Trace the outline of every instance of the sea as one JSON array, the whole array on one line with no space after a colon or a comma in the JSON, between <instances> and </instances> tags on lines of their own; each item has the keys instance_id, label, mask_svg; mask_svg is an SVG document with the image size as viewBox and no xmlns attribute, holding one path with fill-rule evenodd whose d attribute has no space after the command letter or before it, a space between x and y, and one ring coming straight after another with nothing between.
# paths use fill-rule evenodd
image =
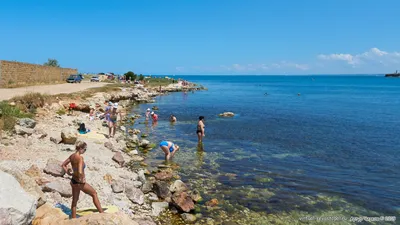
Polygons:
<instances>
[{"instance_id":1,"label":"sea","mask_svg":"<svg viewBox=\"0 0 400 225\"><path fill-rule=\"evenodd\" d=\"M155 125L143 123L143 118L135 126L142 129L158 146L147 154L147 162L153 169L164 162L164 154L157 144L163 140L171 141L182 147L172 161L177 167L181 179L189 184L190 188L199 190L203 198L196 208L196 212L216 221L232 221L238 224L293 224L301 221L306 224L328 221L352 224L356 219L365 224L394 224L400 221L400 78L386 78L382 75L326 76L322 75L304 76L173 76L204 86L208 90L184 93L178 92L156 97L156 103L138 105L132 109L134 113L144 114L147 108L158 107L159 122ZM205 134L203 146L197 144L196 127L199 115L205 117ZM216 209L204 204L211 199L217 199L219 203ZM222 112L233 112L236 116L228 118L218 117ZM168 120L172 113L178 121L172 125Z\"/></svg>"}]
</instances>

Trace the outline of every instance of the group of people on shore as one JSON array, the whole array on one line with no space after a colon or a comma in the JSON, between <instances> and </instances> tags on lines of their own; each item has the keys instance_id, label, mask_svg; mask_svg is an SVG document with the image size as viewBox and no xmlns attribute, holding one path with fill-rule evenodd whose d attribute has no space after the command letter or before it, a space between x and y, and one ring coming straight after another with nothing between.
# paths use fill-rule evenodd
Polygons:
<instances>
[{"instance_id":1,"label":"group of people on shore","mask_svg":"<svg viewBox=\"0 0 400 225\"><path fill-rule=\"evenodd\" d=\"M85 172L86 165L82 156L87 151L87 144L82 141L78 141L75 146L76 152L72 154L63 162L62 167L67 174L71 176L71 180L70 184L72 189L71 217L76 219L77 204L81 191L91 196L93 200L93 202L99 213L103 213L104 211L101 205L95 189L90 184L86 183ZM110 101L105 103L106 105L104 114L99 116L100 119L105 119L109 129L109 133L108 137L111 138L115 136L118 114L122 121L122 114L120 110L118 110L118 103L114 103ZM178 145L171 141L162 140L159 145L165 155L165 160L170 160L180 148ZM198 143L202 145L203 138L205 134L204 116L200 116L197 125L196 133L198 138ZM153 123L158 123L158 115L153 111L152 113L149 107L144 114L147 122L151 116ZM171 113L169 121L173 123L177 122L177 117ZM95 116L94 108L92 108L89 115L89 119L93 120ZM71 164L72 169L67 166Z\"/></svg>"}]
</instances>

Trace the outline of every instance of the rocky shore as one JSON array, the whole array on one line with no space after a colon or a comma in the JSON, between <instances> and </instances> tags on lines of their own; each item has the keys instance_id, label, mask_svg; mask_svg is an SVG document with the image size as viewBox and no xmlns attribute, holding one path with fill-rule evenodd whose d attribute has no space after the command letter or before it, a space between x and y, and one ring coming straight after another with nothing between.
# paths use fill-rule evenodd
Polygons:
<instances>
[{"instance_id":1,"label":"rocky shore","mask_svg":"<svg viewBox=\"0 0 400 225\"><path fill-rule=\"evenodd\" d=\"M130 115L130 107L134 104L154 102L153 97L170 92L181 91L193 91L203 89L193 85L183 87L175 84L171 84L162 88L162 93L142 87L121 88L121 90L108 93L96 93L92 96L83 100L63 100L36 109L36 115L34 119L24 118L18 120L13 133L3 134L0 140L0 180L2 184L0 188L0 224L92 224L163 224L170 217L174 217L175 223L182 224L192 223L201 224L213 224L212 218L202 218L201 214L194 214L196 203L202 199L201 194L196 190L189 190L188 186L181 180L174 167L169 165L160 165L157 170L149 172L146 168L143 152L157 150L158 145L148 142L140 130L127 128L132 126L140 115ZM65 173L61 166L62 162L74 152L74 145L77 140L85 141L88 145L87 152L83 155L86 165L86 181L96 190L103 208L118 208L118 212L101 214L95 213L72 220L59 208L60 204L70 208L72 197L72 191L69 183L71 177ZM107 139L108 129L100 119L89 120L88 113L92 107L101 112L106 101L118 102L121 109L125 115L123 122L118 125L118 130L114 138ZM78 210L87 207L94 208L91 197L82 193L78 202ZM67 109L71 101L77 105L72 116L61 113ZM86 134L80 134L76 131L82 122L92 131ZM18 104L17 101L9 104Z\"/></svg>"}]
</instances>

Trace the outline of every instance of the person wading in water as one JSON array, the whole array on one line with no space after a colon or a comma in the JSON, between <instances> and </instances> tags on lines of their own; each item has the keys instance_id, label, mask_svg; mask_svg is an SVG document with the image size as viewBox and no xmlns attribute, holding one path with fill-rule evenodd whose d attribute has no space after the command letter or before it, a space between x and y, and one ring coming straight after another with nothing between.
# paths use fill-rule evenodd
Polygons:
<instances>
[{"instance_id":1,"label":"person wading in water","mask_svg":"<svg viewBox=\"0 0 400 225\"><path fill-rule=\"evenodd\" d=\"M197 126L196 135L197 133L198 139L198 143L201 144L204 136L205 136L204 129L205 128L204 121L204 116L200 116L199 119Z\"/></svg>"}]
</instances>

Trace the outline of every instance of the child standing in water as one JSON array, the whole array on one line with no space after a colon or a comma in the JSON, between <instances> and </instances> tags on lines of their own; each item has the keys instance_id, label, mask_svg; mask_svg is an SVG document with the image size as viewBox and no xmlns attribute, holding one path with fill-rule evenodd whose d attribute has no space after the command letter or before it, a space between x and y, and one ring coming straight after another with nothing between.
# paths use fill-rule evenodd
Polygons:
<instances>
[{"instance_id":1,"label":"child standing in water","mask_svg":"<svg viewBox=\"0 0 400 225\"><path fill-rule=\"evenodd\" d=\"M202 140L205 135L204 130L205 127L204 122L204 116L200 116L199 119L197 126L196 135L197 133L198 139L198 143L202 143Z\"/></svg>"}]
</instances>

